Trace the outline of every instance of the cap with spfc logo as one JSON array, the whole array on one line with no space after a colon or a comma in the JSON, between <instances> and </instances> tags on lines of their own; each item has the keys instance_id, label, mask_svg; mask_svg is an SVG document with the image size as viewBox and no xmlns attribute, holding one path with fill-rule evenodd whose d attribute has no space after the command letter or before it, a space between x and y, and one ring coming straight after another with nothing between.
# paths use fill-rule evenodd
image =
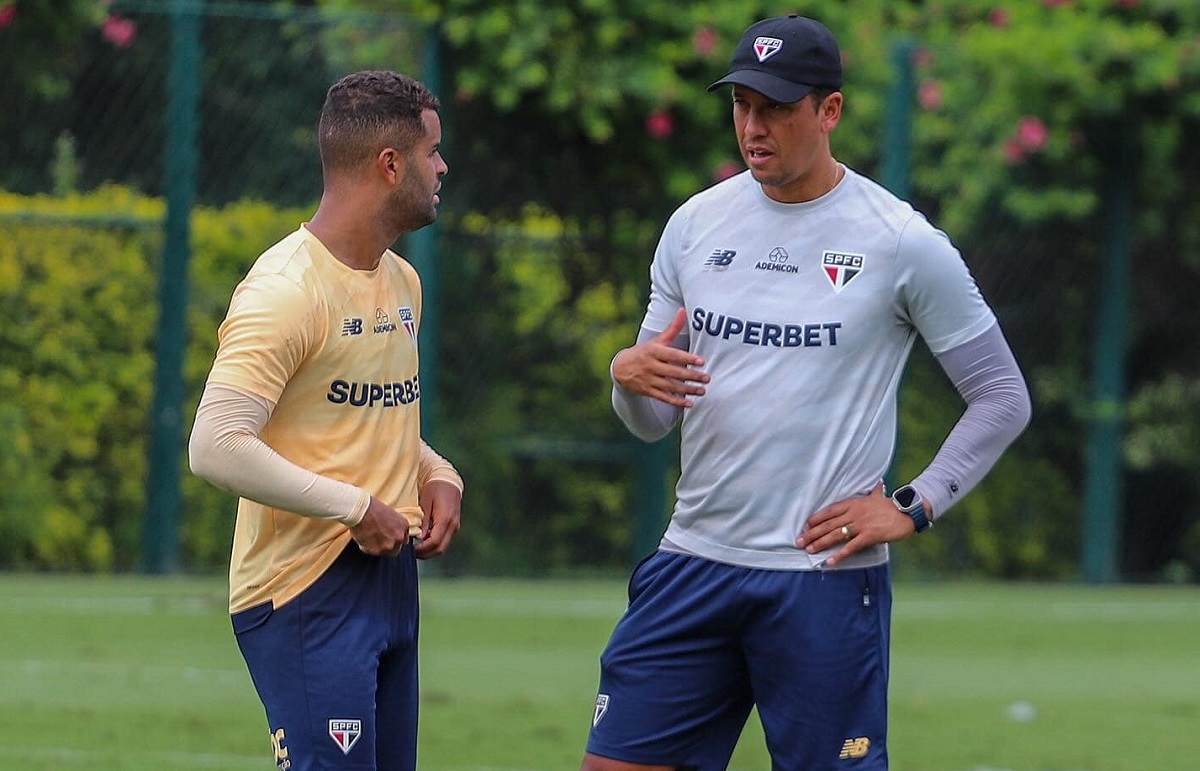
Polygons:
<instances>
[{"instance_id":1,"label":"cap with spfc logo","mask_svg":"<svg viewBox=\"0 0 1200 771\"><path fill-rule=\"evenodd\" d=\"M796 15L762 20L752 25L745 31L732 56L729 73L708 87L709 92L724 84L740 84L761 93L769 99L782 103L792 103L804 98L814 88L838 90L842 85L842 68L840 52L834 35L820 22Z\"/></svg>"}]
</instances>

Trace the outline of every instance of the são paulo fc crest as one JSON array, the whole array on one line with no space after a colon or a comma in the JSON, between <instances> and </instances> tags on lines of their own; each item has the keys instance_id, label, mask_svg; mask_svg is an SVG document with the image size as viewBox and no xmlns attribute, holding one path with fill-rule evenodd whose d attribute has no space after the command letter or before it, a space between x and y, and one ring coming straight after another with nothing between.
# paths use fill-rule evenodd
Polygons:
<instances>
[{"instance_id":1,"label":"s\u00e3o paulo fc crest","mask_svg":"<svg viewBox=\"0 0 1200 771\"><path fill-rule=\"evenodd\" d=\"M413 311L410 307L406 306L398 308L398 316L403 327L415 342L417 338L417 331L415 323Z\"/></svg>"},{"instance_id":2,"label":"s\u00e3o paulo fc crest","mask_svg":"<svg viewBox=\"0 0 1200 771\"><path fill-rule=\"evenodd\" d=\"M864 269L865 255L826 250L822 256L822 269L831 283L835 291L839 292Z\"/></svg>"},{"instance_id":3,"label":"s\u00e3o paulo fc crest","mask_svg":"<svg viewBox=\"0 0 1200 771\"><path fill-rule=\"evenodd\" d=\"M329 735L346 756L351 749L361 737L361 721L357 719L330 719L328 723L329 727Z\"/></svg>"},{"instance_id":4,"label":"s\u00e3o paulo fc crest","mask_svg":"<svg viewBox=\"0 0 1200 771\"><path fill-rule=\"evenodd\" d=\"M753 47L757 58L760 63L765 61L782 49L783 42L780 38L764 36L756 37Z\"/></svg>"},{"instance_id":5,"label":"s\u00e3o paulo fc crest","mask_svg":"<svg viewBox=\"0 0 1200 771\"><path fill-rule=\"evenodd\" d=\"M597 697L594 710L593 721L593 726L597 725L607 712L609 703L609 695L601 693Z\"/></svg>"}]
</instances>

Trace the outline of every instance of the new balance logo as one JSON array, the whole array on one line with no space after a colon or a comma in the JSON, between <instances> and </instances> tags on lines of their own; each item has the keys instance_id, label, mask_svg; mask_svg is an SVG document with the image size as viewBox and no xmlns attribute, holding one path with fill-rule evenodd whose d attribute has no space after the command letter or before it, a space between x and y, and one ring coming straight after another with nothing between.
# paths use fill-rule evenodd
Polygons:
<instances>
[{"instance_id":1,"label":"new balance logo","mask_svg":"<svg viewBox=\"0 0 1200 771\"><path fill-rule=\"evenodd\" d=\"M846 738L838 758L843 760L861 758L867 755L870 745L870 741L868 737Z\"/></svg>"},{"instance_id":2,"label":"new balance logo","mask_svg":"<svg viewBox=\"0 0 1200 771\"><path fill-rule=\"evenodd\" d=\"M347 318L343 320L341 332L341 336L353 336L362 334L363 330L363 320L360 318Z\"/></svg>"},{"instance_id":3,"label":"new balance logo","mask_svg":"<svg viewBox=\"0 0 1200 771\"><path fill-rule=\"evenodd\" d=\"M728 268L731 264L736 254L736 250L727 250L718 248L714 250L704 263L706 269L723 270Z\"/></svg>"}]
</instances>

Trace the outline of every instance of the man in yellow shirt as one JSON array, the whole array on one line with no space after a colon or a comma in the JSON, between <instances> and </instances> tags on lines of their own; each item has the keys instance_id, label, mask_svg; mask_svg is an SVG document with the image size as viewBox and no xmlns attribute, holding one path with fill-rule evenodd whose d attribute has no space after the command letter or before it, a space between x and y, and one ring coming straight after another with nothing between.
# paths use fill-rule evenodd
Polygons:
<instances>
[{"instance_id":1,"label":"man in yellow shirt","mask_svg":"<svg viewBox=\"0 0 1200 771\"><path fill-rule=\"evenodd\" d=\"M417 333L423 308L419 279L413 267L389 248L400 236L431 223L437 217L438 192L447 167L440 154L439 100L422 84L399 73L374 71L349 74L329 89L318 125L324 192L312 219L263 253L234 292L188 446L192 472L240 496L230 566L230 611L237 640L267 715L279 771L334 768L408 770L416 763L418 594L416 560L444 554L459 526L462 482L454 467L420 440Z\"/></svg>"}]
</instances>

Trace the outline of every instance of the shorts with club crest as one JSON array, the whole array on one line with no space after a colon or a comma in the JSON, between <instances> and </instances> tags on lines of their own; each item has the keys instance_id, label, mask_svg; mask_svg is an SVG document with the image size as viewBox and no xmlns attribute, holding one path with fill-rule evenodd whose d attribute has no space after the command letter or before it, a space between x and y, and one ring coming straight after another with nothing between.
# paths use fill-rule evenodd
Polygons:
<instances>
[{"instance_id":1,"label":"shorts with club crest","mask_svg":"<svg viewBox=\"0 0 1200 771\"><path fill-rule=\"evenodd\" d=\"M887 697L891 588L888 565L844 570L788 571L739 567L660 550L639 564L629 582L629 604L601 657L600 685L587 751L592 754L638 764L671 766L690 771L724 771L753 706L758 708L774 770L782 771L881 771L887 768Z\"/></svg>"},{"instance_id":2,"label":"shorts with club crest","mask_svg":"<svg viewBox=\"0 0 1200 771\"><path fill-rule=\"evenodd\" d=\"M266 711L278 771L314 771L318 769L352 769L366 771L412 771L416 766L418 694L417 632L419 611L416 560L411 544L394 558L364 555L352 541L329 569L298 597L276 609L269 602L232 615L237 642Z\"/></svg>"}]
</instances>

